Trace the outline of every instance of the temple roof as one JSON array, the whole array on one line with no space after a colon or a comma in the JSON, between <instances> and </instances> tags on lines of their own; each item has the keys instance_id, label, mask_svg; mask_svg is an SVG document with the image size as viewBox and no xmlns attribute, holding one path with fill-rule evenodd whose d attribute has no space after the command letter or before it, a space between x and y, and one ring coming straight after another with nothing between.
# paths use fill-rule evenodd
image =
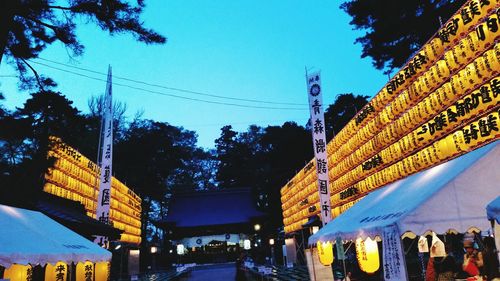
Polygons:
<instances>
[{"instance_id":1,"label":"temple roof","mask_svg":"<svg viewBox=\"0 0 500 281\"><path fill-rule=\"evenodd\" d=\"M194 227L233 224L248 223L253 219L264 215L262 212L258 211L249 188L233 188L229 189L214 191L202 191L177 193L173 195L167 217L164 223L175 224L177 228L188 227Z\"/></svg>"}]
</instances>

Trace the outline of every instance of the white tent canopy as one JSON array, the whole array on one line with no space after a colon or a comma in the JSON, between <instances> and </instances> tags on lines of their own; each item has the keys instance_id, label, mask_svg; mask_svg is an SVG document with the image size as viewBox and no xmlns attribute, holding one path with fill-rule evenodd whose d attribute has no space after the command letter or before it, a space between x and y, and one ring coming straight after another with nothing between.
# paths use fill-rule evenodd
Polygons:
<instances>
[{"instance_id":1,"label":"white tent canopy","mask_svg":"<svg viewBox=\"0 0 500 281\"><path fill-rule=\"evenodd\" d=\"M334 241L336 237L341 236L344 240L371 237L381 235L384 228L395 225L400 234L410 231L416 234L423 234L429 230L439 233L444 233L450 229L464 232L473 226L483 230L491 228L485 212L485 206L500 194L500 173L498 169L500 162L500 140L493 143L457 158L388 185L369 194L351 208L328 224L315 234L309 238L309 244L314 244L318 241Z\"/></svg>"},{"instance_id":2,"label":"white tent canopy","mask_svg":"<svg viewBox=\"0 0 500 281\"><path fill-rule=\"evenodd\" d=\"M54 264L60 260L67 263L84 261L88 260L93 262L104 261L109 261L111 258L111 253L58 223L40 212L0 205L0 265L7 267L14 263L27 265L29 263L33 265L39 264L43 265L47 263Z\"/></svg>"}]
</instances>

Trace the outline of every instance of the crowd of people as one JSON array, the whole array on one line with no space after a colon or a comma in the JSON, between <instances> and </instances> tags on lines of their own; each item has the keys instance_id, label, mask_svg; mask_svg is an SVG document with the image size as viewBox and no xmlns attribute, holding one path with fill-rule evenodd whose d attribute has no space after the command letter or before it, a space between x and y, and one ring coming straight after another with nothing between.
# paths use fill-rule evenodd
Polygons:
<instances>
[{"instance_id":1,"label":"crowd of people","mask_svg":"<svg viewBox=\"0 0 500 281\"><path fill-rule=\"evenodd\" d=\"M493 238L489 237L485 237L482 244L482 251L480 251L478 245L471 239L464 240L463 245L465 252L463 256L463 261L460 265L460 260L454 256L450 244L446 244L446 256L442 257L431 257L427 264L425 281L447 281L454 280L483 281L500 280L498 254L496 250Z\"/></svg>"}]
</instances>

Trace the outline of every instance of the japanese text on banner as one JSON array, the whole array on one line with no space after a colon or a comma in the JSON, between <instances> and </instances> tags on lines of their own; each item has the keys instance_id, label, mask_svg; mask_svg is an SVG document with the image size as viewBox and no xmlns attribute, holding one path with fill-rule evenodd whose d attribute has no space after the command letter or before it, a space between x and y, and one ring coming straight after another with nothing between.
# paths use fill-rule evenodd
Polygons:
<instances>
[{"instance_id":1,"label":"japanese text on banner","mask_svg":"<svg viewBox=\"0 0 500 281\"><path fill-rule=\"evenodd\" d=\"M320 201L320 209L323 226L331 220L331 214L330 197L328 171L326 145L325 128L324 115L322 103L322 95L321 88L320 73L318 72L306 76L309 104L310 108L311 126L313 141L313 145L316 162L316 166L318 181L318 189Z\"/></svg>"},{"instance_id":2,"label":"japanese text on banner","mask_svg":"<svg viewBox=\"0 0 500 281\"><path fill-rule=\"evenodd\" d=\"M101 166L101 172L99 186L99 193L97 203L96 218L101 222L107 224L111 224L109 217L110 209L111 192L112 170L113 123L112 98L111 66L108 71L108 77L103 109L103 119L102 146L101 159L102 157ZM97 236L94 241L96 243L103 247L107 247L109 242L107 237Z\"/></svg>"}]
</instances>

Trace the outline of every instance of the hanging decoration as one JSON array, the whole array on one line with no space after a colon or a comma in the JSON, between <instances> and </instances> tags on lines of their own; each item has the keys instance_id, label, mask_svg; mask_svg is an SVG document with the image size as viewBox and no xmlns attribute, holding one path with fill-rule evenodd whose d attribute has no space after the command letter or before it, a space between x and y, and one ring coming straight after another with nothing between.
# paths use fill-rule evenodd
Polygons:
<instances>
[{"instance_id":1,"label":"hanging decoration","mask_svg":"<svg viewBox=\"0 0 500 281\"><path fill-rule=\"evenodd\" d=\"M6 268L4 272L3 279L5 279L13 281L32 281L33 279L33 270L32 266L28 264L28 265L13 264L8 268Z\"/></svg>"},{"instance_id":2,"label":"hanging decoration","mask_svg":"<svg viewBox=\"0 0 500 281\"><path fill-rule=\"evenodd\" d=\"M429 249L427 239L425 236L420 236L418 242L418 247L419 253L428 253L429 251Z\"/></svg>"},{"instance_id":3,"label":"hanging decoration","mask_svg":"<svg viewBox=\"0 0 500 281\"><path fill-rule=\"evenodd\" d=\"M324 242L318 241L317 244L318 253L319 259L322 264L326 266L328 266L332 264L334 260L332 243L328 242Z\"/></svg>"},{"instance_id":4,"label":"hanging decoration","mask_svg":"<svg viewBox=\"0 0 500 281\"><path fill-rule=\"evenodd\" d=\"M402 250L401 239L397 229L394 225L384 228L382 236L383 247L383 253L384 269L383 267L385 281L398 280L406 280L407 278L405 259L404 254Z\"/></svg>"},{"instance_id":5,"label":"hanging decoration","mask_svg":"<svg viewBox=\"0 0 500 281\"><path fill-rule=\"evenodd\" d=\"M432 240L430 250L430 257L445 257L446 255L445 246L443 242L438 238L435 232L432 232Z\"/></svg>"},{"instance_id":6,"label":"hanging decoration","mask_svg":"<svg viewBox=\"0 0 500 281\"><path fill-rule=\"evenodd\" d=\"M367 237L365 241L361 238L356 239L356 253L359 266L361 270L365 272L370 274L376 272L380 267L380 263L378 247L377 242L369 237Z\"/></svg>"},{"instance_id":7,"label":"hanging decoration","mask_svg":"<svg viewBox=\"0 0 500 281\"><path fill-rule=\"evenodd\" d=\"M91 261L87 261L85 262L81 262L77 263L76 268L76 281L93 281L94 279L94 265Z\"/></svg>"},{"instance_id":8,"label":"hanging decoration","mask_svg":"<svg viewBox=\"0 0 500 281\"><path fill-rule=\"evenodd\" d=\"M57 262L55 265L47 264L45 270L45 281L65 281L67 280L68 268L67 264L63 262Z\"/></svg>"}]
</instances>

